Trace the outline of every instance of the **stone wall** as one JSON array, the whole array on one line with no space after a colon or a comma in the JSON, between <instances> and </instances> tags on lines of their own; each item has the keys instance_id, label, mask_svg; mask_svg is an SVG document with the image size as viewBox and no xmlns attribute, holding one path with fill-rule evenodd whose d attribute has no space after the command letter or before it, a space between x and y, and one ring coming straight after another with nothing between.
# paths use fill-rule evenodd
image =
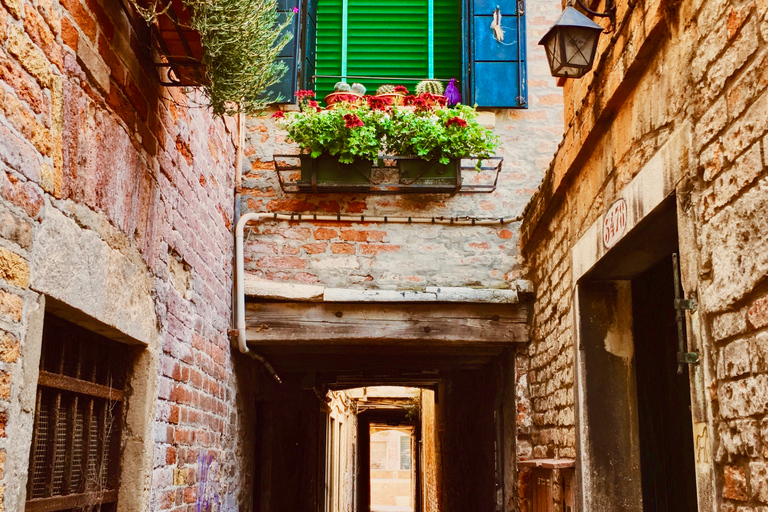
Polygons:
<instances>
[{"instance_id":1,"label":"stone wall","mask_svg":"<svg viewBox=\"0 0 768 512\"><path fill-rule=\"evenodd\" d=\"M356 223L352 224L322 223L265 223L253 229L250 241L246 243L246 270L269 279L321 284L338 287L394 289L422 289L427 286L511 287L524 272L518 249L518 223L489 227L466 227ZM549 73L544 56L537 43L558 8L551 1L535 0L527 2L529 109L488 111L481 114L481 121L499 135L504 164L496 191L490 194L448 195L288 194L281 191L273 164L274 154L298 154L298 147L286 141L286 136L268 116L248 120L246 151L249 165L244 170L243 211L427 217L439 216L514 217L519 215L536 187L560 137L562 117L562 97Z\"/></svg>"},{"instance_id":2,"label":"stone wall","mask_svg":"<svg viewBox=\"0 0 768 512\"><path fill-rule=\"evenodd\" d=\"M0 349L0 499L8 511L23 509L39 351L41 312L43 305L72 320L145 347L136 357L129 393L120 510L210 510L214 502L223 510L241 510L249 504L252 454L242 448L253 426L241 414L249 399L236 393L239 388L252 389L248 369L238 369L226 334L231 315L233 187L236 123L211 119L200 94L160 87L154 75L147 28L118 0L6 0L0 10Z\"/></svg>"},{"instance_id":3,"label":"stone wall","mask_svg":"<svg viewBox=\"0 0 768 512\"><path fill-rule=\"evenodd\" d=\"M602 37L594 70L581 80L568 80L565 86L565 136L536 197L530 202L520 234L536 292L528 376L533 407L532 452L535 457L573 458L575 454L573 297L576 277L573 270L574 247L642 169L662 166L676 195L684 293L701 298L699 311L689 323L691 346L700 349L703 363L692 371L692 393L700 510L752 511L768 501L763 422L768 409L763 383L768 369L762 364L765 339L768 228L764 214L768 182L768 92L768 9L765 1L693 0L648 0L639 2L618 2L618 29Z\"/></svg>"}]
</instances>

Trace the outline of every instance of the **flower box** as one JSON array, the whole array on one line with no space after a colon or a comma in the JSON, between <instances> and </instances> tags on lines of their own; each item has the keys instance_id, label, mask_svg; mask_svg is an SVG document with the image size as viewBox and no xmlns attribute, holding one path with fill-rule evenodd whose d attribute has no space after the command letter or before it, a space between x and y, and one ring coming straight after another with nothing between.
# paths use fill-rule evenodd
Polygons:
<instances>
[{"instance_id":1,"label":"flower box","mask_svg":"<svg viewBox=\"0 0 768 512\"><path fill-rule=\"evenodd\" d=\"M438 159L426 160L416 157L402 157L397 160L400 176L400 184L412 190L424 189L435 194L441 192L452 193L457 192L461 187L461 159L451 159L448 164L441 164Z\"/></svg>"},{"instance_id":2,"label":"flower box","mask_svg":"<svg viewBox=\"0 0 768 512\"><path fill-rule=\"evenodd\" d=\"M309 155L300 155L301 171L301 178L298 184L299 190L305 192L351 192L366 191L370 189L371 172L373 165L371 161L366 159L356 159L349 164L339 162L339 158L329 155L322 155L317 158L313 158Z\"/></svg>"}]
</instances>

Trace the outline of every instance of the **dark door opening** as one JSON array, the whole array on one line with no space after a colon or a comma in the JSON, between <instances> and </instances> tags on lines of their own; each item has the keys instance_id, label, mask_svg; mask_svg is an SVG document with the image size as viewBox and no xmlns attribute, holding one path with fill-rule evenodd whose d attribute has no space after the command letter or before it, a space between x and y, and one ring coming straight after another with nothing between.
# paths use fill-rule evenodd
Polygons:
<instances>
[{"instance_id":1,"label":"dark door opening","mask_svg":"<svg viewBox=\"0 0 768 512\"><path fill-rule=\"evenodd\" d=\"M669 255L659 263L632 280L633 328L637 385L640 453L643 505L644 512L691 512L697 509L689 379L687 366L681 375L677 371L677 329L674 305L675 296L672 259Z\"/></svg>"}]
</instances>

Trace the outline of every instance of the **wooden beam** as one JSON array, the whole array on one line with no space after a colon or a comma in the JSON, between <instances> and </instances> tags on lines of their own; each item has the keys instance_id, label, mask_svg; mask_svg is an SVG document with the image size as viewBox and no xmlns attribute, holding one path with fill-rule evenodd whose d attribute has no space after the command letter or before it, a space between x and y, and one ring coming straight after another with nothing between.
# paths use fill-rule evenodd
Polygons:
<instances>
[{"instance_id":1,"label":"wooden beam","mask_svg":"<svg viewBox=\"0 0 768 512\"><path fill-rule=\"evenodd\" d=\"M106 491L85 493L34 499L27 501L24 510L27 512L51 512L66 509L72 509L81 507L85 510L100 504L117 502L118 490L108 490Z\"/></svg>"},{"instance_id":2,"label":"wooden beam","mask_svg":"<svg viewBox=\"0 0 768 512\"><path fill-rule=\"evenodd\" d=\"M79 393L115 401L121 401L124 393L120 390L67 376L40 370L38 380L38 385L63 390Z\"/></svg>"},{"instance_id":3,"label":"wooden beam","mask_svg":"<svg viewBox=\"0 0 768 512\"><path fill-rule=\"evenodd\" d=\"M411 303L248 303L246 309L247 341L254 347L284 343L294 345L355 345L371 343L406 346L429 345L462 345L526 342L528 338L527 304Z\"/></svg>"}]
</instances>

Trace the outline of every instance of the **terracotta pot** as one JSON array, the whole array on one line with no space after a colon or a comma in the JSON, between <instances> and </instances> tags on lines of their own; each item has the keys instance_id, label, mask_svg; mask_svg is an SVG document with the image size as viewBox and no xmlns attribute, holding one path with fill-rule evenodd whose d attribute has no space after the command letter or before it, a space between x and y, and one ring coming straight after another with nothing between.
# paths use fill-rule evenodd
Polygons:
<instances>
[{"instance_id":1,"label":"terracotta pot","mask_svg":"<svg viewBox=\"0 0 768 512\"><path fill-rule=\"evenodd\" d=\"M171 0L171 4L167 11L157 17L153 30L153 35L158 48L165 61L158 66L167 77L167 83L175 85L202 85L206 79L202 62L203 56L203 48L199 33L190 27L192 14L182 0Z\"/></svg>"},{"instance_id":2,"label":"terracotta pot","mask_svg":"<svg viewBox=\"0 0 768 512\"><path fill-rule=\"evenodd\" d=\"M396 93L390 93L388 94L379 94L374 97L379 98L390 98L392 101L392 105L398 106L403 104L403 100L405 96L404 94Z\"/></svg>"},{"instance_id":3,"label":"terracotta pot","mask_svg":"<svg viewBox=\"0 0 768 512\"><path fill-rule=\"evenodd\" d=\"M339 102L345 97L353 97L357 99L352 103L357 104L362 100L362 95L350 92L335 92L330 94L325 97L325 101L330 109L335 103Z\"/></svg>"}]
</instances>

